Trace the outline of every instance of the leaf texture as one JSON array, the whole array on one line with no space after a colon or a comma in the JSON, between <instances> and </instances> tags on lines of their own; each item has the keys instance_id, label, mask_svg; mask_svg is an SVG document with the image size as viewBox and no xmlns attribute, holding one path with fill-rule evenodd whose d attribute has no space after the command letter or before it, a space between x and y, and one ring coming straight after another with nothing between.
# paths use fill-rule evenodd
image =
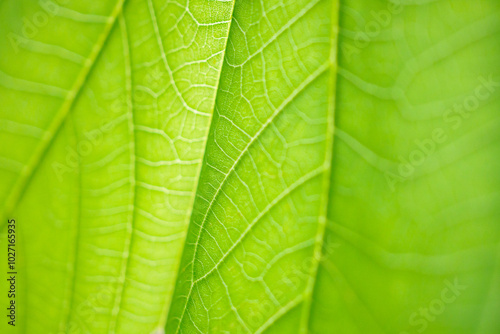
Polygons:
<instances>
[{"instance_id":1,"label":"leaf texture","mask_svg":"<svg viewBox=\"0 0 500 334\"><path fill-rule=\"evenodd\" d=\"M1 83L2 99L8 103L2 110L3 139L14 144L2 146L2 159L10 169L2 168L2 196L7 197L4 215L13 215L21 222L20 242L24 269L20 292L23 302L19 307L21 325L27 333L41 333L81 331L107 333L148 333L164 324L175 279L214 103L232 10L232 3L224 2L152 1L106 1L98 3L65 2L52 12L34 2L28 1L3 3L2 14L17 36L22 36L19 17L35 20L40 13L51 17L30 40L20 42L17 51L5 42Z\"/></svg>"},{"instance_id":2,"label":"leaf texture","mask_svg":"<svg viewBox=\"0 0 500 334\"><path fill-rule=\"evenodd\" d=\"M0 244L7 249L5 222L15 217L17 226L17 327L1 322L1 333L376 333L495 334L500 328L497 312L500 306L499 238L500 97L500 3L495 0L314 0L278 1L169 0L37 1L0 1L0 206L3 230ZM5 280L1 291L9 291Z\"/></svg>"}]
</instances>

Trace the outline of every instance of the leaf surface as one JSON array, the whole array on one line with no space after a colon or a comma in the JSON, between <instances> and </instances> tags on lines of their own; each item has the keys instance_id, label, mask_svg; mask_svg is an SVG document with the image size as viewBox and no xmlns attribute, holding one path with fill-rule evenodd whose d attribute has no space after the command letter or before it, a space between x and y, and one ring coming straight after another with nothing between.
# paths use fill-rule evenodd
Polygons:
<instances>
[{"instance_id":1,"label":"leaf surface","mask_svg":"<svg viewBox=\"0 0 500 334\"><path fill-rule=\"evenodd\" d=\"M6 203L2 214L15 217L19 225L19 265L23 267L18 286L18 325L27 333L83 332L102 333L148 333L164 324L174 284L214 103L232 10L231 2L148 1L103 1L98 3L67 1L51 10L32 1L4 2L0 11L5 18L2 36L12 39L2 40L1 100L7 102L1 112L3 142L13 143L2 147L2 203ZM49 19L26 38L22 19L34 21L43 14ZM13 48L12 38L20 44Z\"/></svg>"},{"instance_id":2,"label":"leaf surface","mask_svg":"<svg viewBox=\"0 0 500 334\"><path fill-rule=\"evenodd\" d=\"M85 2L65 0L37 1L0 1L0 206L3 227L9 218L17 219L17 327L1 324L6 333L319 333L496 333L500 327L497 312L500 306L499 239L499 100L500 4L495 0L407 0L398 2L357 0L306 0L288 1L142 0ZM0 242L7 249L5 226ZM0 287L8 292L6 281Z\"/></svg>"}]
</instances>

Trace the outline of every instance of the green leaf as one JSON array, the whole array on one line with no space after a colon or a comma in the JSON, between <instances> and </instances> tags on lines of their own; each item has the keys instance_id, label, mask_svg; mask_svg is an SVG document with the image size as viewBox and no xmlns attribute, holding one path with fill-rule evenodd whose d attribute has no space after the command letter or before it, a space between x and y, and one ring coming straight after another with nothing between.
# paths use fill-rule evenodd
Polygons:
<instances>
[{"instance_id":1,"label":"green leaf","mask_svg":"<svg viewBox=\"0 0 500 334\"><path fill-rule=\"evenodd\" d=\"M2 219L1 249L8 250L7 219L15 219L16 327L4 316L1 333L396 333L464 333L493 334L499 331L500 277L499 120L500 98L500 2L493 0L299 0L295 1L153 0L104 1L46 0L0 1L0 215ZM3 279L1 304L8 308L10 283Z\"/></svg>"},{"instance_id":2,"label":"green leaf","mask_svg":"<svg viewBox=\"0 0 500 334\"><path fill-rule=\"evenodd\" d=\"M19 224L18 261L19 265L18 326L28 333L84 332L99 333L148 333L164 325L174 284L208 132L233 5L225 2L147 1L102 1L98 3L60 2L52 13L34 1L3 2L0 12L6 18L1 35L8 37L11 31L23 39L24 20L35 22L40 15L48 16L48 21L20 43L17 50L4 38L1 70L2 130L2 142L12 143L1 148L2 166L2 197L7 217L15 217Z\"/></svg>"}]
</instances>

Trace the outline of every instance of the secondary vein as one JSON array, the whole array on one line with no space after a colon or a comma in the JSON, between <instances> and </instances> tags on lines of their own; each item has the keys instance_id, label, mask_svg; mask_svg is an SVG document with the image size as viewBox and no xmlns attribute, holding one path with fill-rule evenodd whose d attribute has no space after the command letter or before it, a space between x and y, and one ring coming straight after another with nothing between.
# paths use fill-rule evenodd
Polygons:
<instances>
[{"instance_id":1,"label":"secondary vein","mask_svg":"<svg viewBox=\"0 0 500 334\"><path fill-rule=\"evenodd\" d=\"M125 76L128 112L127 110L130 144L130 163L131 167L130 176L131 201L132 209L130 213L130 222L127 227L127 236L125 244L125 251L118 286L111 317L110 324L110 333L115 333L118 326L119 314L123 307L123 300L125 288L125 283L129 269L133 243L133 238L135 226L135 209L137 206L136 200L137 176L137 166L135 132L135 124L132 94L132 79L131 60L129 38L127 31L126 21L122 13L119 18L119 24L121 32L124 54Z\"/></svg>"},{"instance_id":2,"label":"secondary vein","mask_svg":"<svg viewBox=\"0 0 500 334\"><path fill-rule=\"evenodd\" d=\"M316 243L313 254L311 274L307 283L306 289L304 292L305 297L302 312L299 333L309 333L309 324L313 294L315 285L316 284L319 265L321 260L327 219L331 181L332 160L333 156L335 124L336 96L337 71L338 65L339 18L340 0L333 0L332 5L331 39L330 37L331 46L329 60L330 69L329 88L329 100L327 118L328 123L327 132L327 137L329 141L326 148L324 161L326 172L324 174L324 194L322 197L321 210L318 222L318 226L316 236Z\"/></svg>"},{"instance_id":3,"label":"secondary vein","mask_svg":"<svg viewBox=\"0 0 500 334\"><path fill-rule=\"evenodd\" d=\"M125 0L118 0L112 12L110 17L89 56L86 60L80 72L71 89L67 94L63 103L52 122L39 143L30 159L18 178L6 202L3 213L4 218L12 214L21 199L37 169L40 165L63 125L70 111L82 89L90 73L94 66L99 55L103 49L117 18L123 7ZM2 219L0 223L0 228L5 225L6 219Z\"/></svg>"}]
</instances>

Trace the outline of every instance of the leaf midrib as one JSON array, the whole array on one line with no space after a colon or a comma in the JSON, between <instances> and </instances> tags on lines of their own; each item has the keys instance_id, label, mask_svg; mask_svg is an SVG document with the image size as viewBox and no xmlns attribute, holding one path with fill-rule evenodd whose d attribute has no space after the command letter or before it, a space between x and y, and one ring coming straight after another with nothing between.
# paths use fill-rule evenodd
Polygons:
<instances>
[{"instance_id":1,"label":"leaf midrib","mask_svg":"<svg viewBox=\"0 0 500 334\"><path fill-rule=\"evenodd\" d=\"M192 260L196 259L196 251L200 236L211 207L229 176L239 162L241 158L252 144L290 101L306 86L313 81L327 70L330 70L329 87L329 99L327 118L327 143L325 153L324 165L319 168L323 174L323 180L324 188L318 223L318 228L315 237L315 243L313 259L313 266L308 284L305 292L292 300L291 305L294 306L301 302L305 302L299 332L303 333L307 333L308 331L311 306L324 239L326 226L329 197L333 151L334 133L334 117L336 106L336 100L337 64L339 21L339 5L340 0L332 0L331 44L330 54L328 62L320 67L314 72L281 104L251 139L239 155L218 187L207 209L202 221L195 247ZM193 266L190 281L190 288L184 303L183 309L178 321L176 333L180 330L183 317L186 312L186 307L191 295L194 285L194 268ZM268 321L256 332L260 332L271 326L273 322ZM293 20L279 30L281 33L285 31L297 20ZM268 319L277 318L273 320L279 319L286 311L279 315L277 313ZM201 169L197 178L198 183L201 176ZM203 165L206 159L206 154L203 154ZM198 195L199 189L198 187L195 193L195 197ZM318 1L308 7L310 9L315 4L320 2ZM222 76L222 68L218 77ZM212 272L217 266L208 271ZM231 13L231 22L234 20ZM216 97L219 95L217 89ZM210 128L213 126L211 121ZM235 5L233 2L233 11Z\"/></svg>"},{"instance_id":2,"label":"leaf midrib","mask_svg":"<svg viewBox=\"0 0 500 334\"><path fill-rule=\"evenodd\" d=\"M231 31L234 11L236 4L236 0L232 0L232 3L230 17L230 22L227 31L227 37L224 44L220 69L215 87L215 92L212 104L212 111L209 116L209 125L205 134L205 143L202 154L203 158L198 168L197 173L196 183L194 187L195 190L191 199L190 207L191 209L186 219L186 225L185 234L186 236L191 221L195 203L195 200L199 191L200 183L200 178L203 166L206 161L206 153L208 142L208 137L213 125L213 118L216 108L216 103L221 79L225 60L225 56L227 51L229 38ZM177 286L177 279L179 275L177 275L170 299L170 305L168 305L165 316L165 323L163 327L167 330L169 314L173 301L173 297L175 293L175 286ZM186 239L185 237L183 249L180 256L179 256L177 265L179 274L181 269L180 267L186 246ZM178 325L176 329L177 334L179 330L184 312L178 321ZM188 300L186 299L186 305Z\"/></svg>"}]
</instances>

